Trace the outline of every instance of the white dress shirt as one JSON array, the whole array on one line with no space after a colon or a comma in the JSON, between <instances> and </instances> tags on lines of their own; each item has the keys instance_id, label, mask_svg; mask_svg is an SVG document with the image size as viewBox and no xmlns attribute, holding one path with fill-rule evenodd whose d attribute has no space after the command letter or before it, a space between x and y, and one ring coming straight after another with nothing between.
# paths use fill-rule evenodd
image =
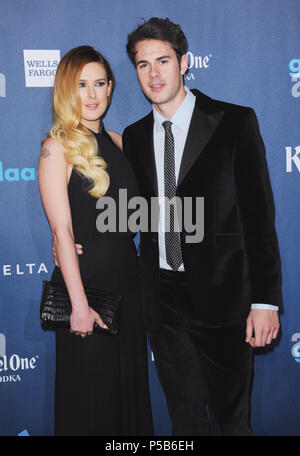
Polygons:
<instances>
[{"instance_id":1,"label":"white dress shirt","mask_svg":"<svg viewBox=\"0 0 300 456\"><path fill-rule=\"evenodd\" d=\"M165 219L164 212L164 151L165 131L162 123L167 120L153 107L154 125L153 132L154 150L158 187L159 209L159 221L158 232L160 269L172 270L168 264L166 259L165 244L165 234L164 223ZM186 140L193 112L195 104L196 98L189 89L185 86L186 95L182 103L170 120L172 123L172 132L174 137L175 171L176 182L177 182L183 153ZM274 306L267 304L255 303L250 307L253 309L261 309L278 310L278 306ZM184 271L184 266L182 263L178 271Z\"/></svg>"}]
</instances>

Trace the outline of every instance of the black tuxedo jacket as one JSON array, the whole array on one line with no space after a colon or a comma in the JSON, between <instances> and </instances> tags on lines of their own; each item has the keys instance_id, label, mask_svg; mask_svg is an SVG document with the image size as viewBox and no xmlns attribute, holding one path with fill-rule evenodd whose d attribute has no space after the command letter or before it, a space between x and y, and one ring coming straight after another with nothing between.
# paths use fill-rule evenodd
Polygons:
<instances>
[{"instance_id":1,"label":"black tuxedo jacket","mask_svg":"<svg viewBox=\"0 0 300 456\"><path fill-rule=\"evenodd\" d=\"M189 287L191 302L186 312L195 323L212 327L227 325L247 318L252 303L262 303L281 306L281 270L279 250L274 223L274 204L265 155L265 149L260 133L255 113L252 109L214 100L194 89L196 102L183 154L177 186L177 197L204 197L204 239L198 243L187 243L184 228L181 234L182 254ZM150 203L151 197L157 197L157 179L153 143L153 112L126 128L123 135L124 150L136 174L141 194ZM145 325L150 328L157 328L160 322L158 234L150 231L141 233L140 250L141 282Z\"/></svg>"}]
</instances>

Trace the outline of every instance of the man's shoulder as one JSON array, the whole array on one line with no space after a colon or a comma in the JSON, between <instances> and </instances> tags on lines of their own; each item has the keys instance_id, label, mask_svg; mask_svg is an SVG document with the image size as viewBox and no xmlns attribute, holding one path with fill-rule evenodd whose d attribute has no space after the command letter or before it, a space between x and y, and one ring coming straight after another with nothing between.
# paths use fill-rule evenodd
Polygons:
<instances>
[{"instance_id":1,"label":"man's shoulder","mask_svg":"<svg viewBox=\"0 0 300 456\"><path fill-rule=\"evenodd\" d=\"M152 125L153 121L153 113L151 110L147 115L131 124L126 127L123 133L123 135L133 134L137 132L141 132L145 129Z\"/></svg>"},{"instance_id":2,"label":"man's shoulder","mask_svg":"<svg viewBox=\"0 0 300 456\"><path fill-rule=\"evenodd\" d=\"M225 113L239 114L253 112L252 107L244 106L221 100L215 99L203 93L196 89L191 89L192 93L196 96L196 105L208 113L212 113L216 111L222 111Z\"/></svg>"}]
</instances>

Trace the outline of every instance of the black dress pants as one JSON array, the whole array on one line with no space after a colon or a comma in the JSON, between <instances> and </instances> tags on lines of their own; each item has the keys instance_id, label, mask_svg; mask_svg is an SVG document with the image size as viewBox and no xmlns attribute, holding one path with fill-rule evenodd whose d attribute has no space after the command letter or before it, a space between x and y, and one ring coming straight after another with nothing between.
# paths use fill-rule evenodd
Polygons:
<instances>
[{"instance_id":1,"label":"black dress pants","mask_svg":"<svg viewBox=\"0 0 300 456\"><path fill-rule=\"evenodd\" d=\"M207 327L190 318L189 306L191 305L185 273L161 270L160 274L161 284L161 299L162 322L158 329L149 331L149 341L153 352L160 381L165 394L171 421L173 435L253 435L249 422L250 385L252 370L252 349L245 341L246 321L222 327Z\"/></svg>"}]
</instances>

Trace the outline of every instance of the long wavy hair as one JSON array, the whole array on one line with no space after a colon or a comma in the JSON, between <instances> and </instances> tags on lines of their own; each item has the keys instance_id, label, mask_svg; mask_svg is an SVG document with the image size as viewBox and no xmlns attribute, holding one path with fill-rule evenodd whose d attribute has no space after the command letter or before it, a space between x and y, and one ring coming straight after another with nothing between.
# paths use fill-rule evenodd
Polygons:
<instances>
[{"instance_id":1,"label":"long wavy hair","mask_svg":"<svg viewBox=\"0 0 300 456\"><path fill-rule=\"evenodd\" d=\"M94 62L98 62L104 66L107 77L107 83L112 84L107 106L109 106L114 85L114 77L109 64L103 56L91 46L80 46L72 49L63 56L58 66L55 79L53 97L53 118L54 122L52 128L46 136L57 140L65 147L65 160L90 181L91 185L89 192L91 196L98 198L105 195L110 183L109 175L106 170L106 162L98 154L98 147L96 139L92 132L80 123L81 115L81 99L79 91L79 82L81 73L83 68L87 63Z\"/></svg>"}]
</instances>

